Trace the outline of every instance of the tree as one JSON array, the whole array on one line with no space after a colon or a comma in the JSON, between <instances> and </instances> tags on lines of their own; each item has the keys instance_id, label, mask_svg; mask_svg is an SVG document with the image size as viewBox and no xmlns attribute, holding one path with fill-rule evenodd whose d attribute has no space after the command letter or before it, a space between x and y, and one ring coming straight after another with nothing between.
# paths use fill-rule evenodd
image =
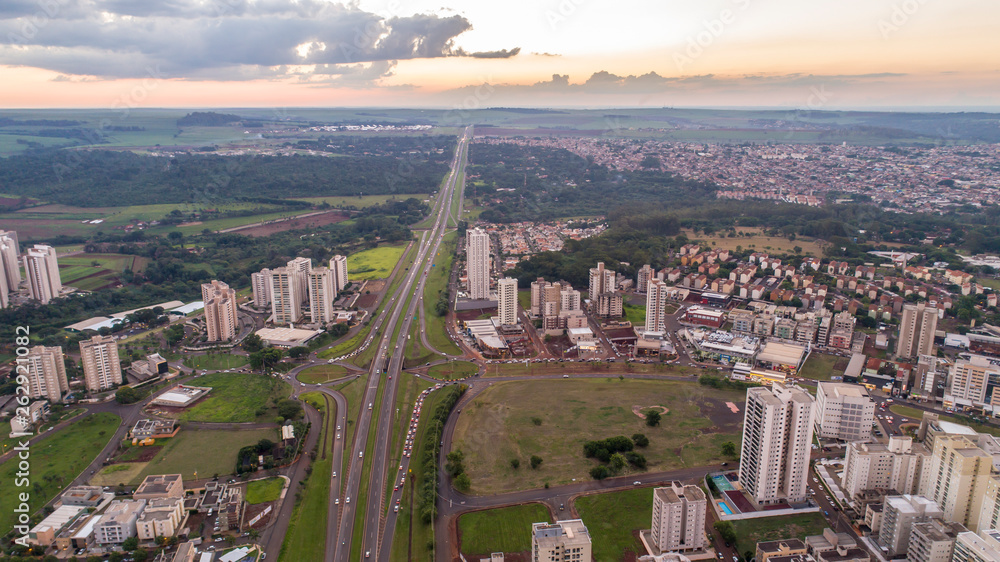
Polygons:
<instances>
[{"instance_id":1,"label":"tree","mask_svg":"<svg viewBox=\"0 0 1000 562\"><path fill-rule=\"evenodd\" d=\"M727 441L722 444L721 448L722 454L728 457L735 457L736 453L736 446L732 441Z\"/></svg>"},{"instance_id":2,"label":"tree","mask_svg":"<svg viewBox=\"0 0 1000 562\"><path fill-rule=\"evenodd\" d=\"M602 480L610 476L611 474L607 466L601 465L593 467L590 471L590 476L596 480Z\"/></svg>"},{"instance_id":3,"label":"tree","mask_svg":"<svg viewBox=\"0 0 1000 562\"><path fill-rule=\"evenodd\" d=\"M134 551L132 555L132 559L136 562L145 562L149 556L148 552L144 549L139 549Z\"/></svg>"},{"instance_id":4,"label":"tree","mask_svg":"<svg viewBox=\"0 0 1000 562\"><path fill-rule=\"evenodd\" d=\"M609 468L611 472L616 474L621 472L627 464L627 460L622 453L614 453L611 457L609 461Z\"/></svg>"},{"instance_id":5,"label":"tree","mask_svg":"<svg viewBox=\"0 0 1000 562\"><path fill-rule=\"evenodd\" d=\"M308 348L303 346L296 346L288 350L288 355L290 358L297 359L308 356L310 352Z\"/></svg>"},{"instance_id":6,"label":"tree","mask_svg":"<svg viewBox=\"0 0 1000 562\"><path fill-rule=\"evenodd\" d=\"M645 413L646 417L645 421L647 426L652 427L658 426L661 420L661 415L659 411L654 410L650 410Z\"/></svg>"},{"instance_id":7,"label":"tree","mask_svg":"<svg viewBox=\"0 0 1000 562\"><path fill-rule=\"evenodd\" d=\"M144 397L144 393L126 385L118 388L115 395L116 401L120 404L132 404L139 401Z\"/></svg>"},{"instance_id":8,"label":"tree","mask_svg":"<svg viewBox=\"0 0 1000 562\"><path fill-rule=\"evenodd\" d=\"M454 478L456 478L464 472L464 466L462 461L464 460L464 453L460 450L456 450L447 454L445 467L447 472Z\"/></svg>"},{"instance_id":9,"label":"tree","mask_svg":"<svg viewBox=\"0 0 1000 562\"><path fill-rule=\"evenodd\" d=\"M643 434L636 433L638 434L633 434L632 439L636 446L644 448L649 445L649 439Z\"/></svg>"},{"instance_id":10,"label":"tree","mask_svg":"<svg viewBox=\"0 0 1000 562\"><path fill-rule=\"evenodd\" d=\"M510 464L512 468L516 470L520 467L520 463L519 459L515 458L510 460Z\"/></svg>"},{"instance_id":11,"label":"tree","mask_svg":"<svg viewBox=\"0 0 1000 562\"><path fill-rule=\"evenodd\" d=\"M465 492L469 490L471 486L471 481L467 473L463 472L456 477L453 482L455 488L461 492Z\"/></svg>"},{"instance_id":12,"label":"tree","mask_svg":"<svg viewBox=\"0 0 1000 562\"><path fill-rule=\"evenodd\" d=\"M542 464L543 460L542 458L536 455L531 455L529 463L531 468L536 469Z\"/></svg>"},{"instance_id":13,"label":"tree","mask_svg":"<svg viewBox=\"0 0 1000 562\"><path fill-rule=\"evenodd\" d=\"M138 547L138 537L131 537L127 539L122 543L122 549L126 551L135 551Z\"/></svg>"},{"instance_id":14,"label":"tree","mask_svg":"<svg viewBox=\"0 0 1000 562\"><path fill-rule=\"evenodd\" d=\"M244 350L249 353L257 352L261 350L265 347L265 343L261 337L255 333L254 333L247 336L243 341L241 345Z\"/></svg>"},{"instance_id":15,"label":"tree","mask_svg":"<svg viewBox=\"0 0 1000 562\"><path fill-rule=\"evenodd\" d=\"M718 521L714 523L714 527L726 543L733 544L735 543L737 538L735 530L731 522L727 521Z\"/></svg>"},{"instance_id":16,"label":"tree","mask_svg":"<svg viewBox=\"0 0 1000 562\"><path fill-rule=\"evenodd\" d=\"M250 354L249 358L252 369L259 369L265 372L269 372L280 361L284 354L282 349L270 347Z\"/></svg>"},{"instance_id":17,"label":"tree","mask_svg":"<svg viewBox=\"0 0 1000 562\"><path fill-rule=\"evenodd\" d=\"M278 414L287 420L292 419L298 419L302 413L302 407L300 403L292 399L283 399L278 402L277 406Z\"/></svg>"}]
</instances>

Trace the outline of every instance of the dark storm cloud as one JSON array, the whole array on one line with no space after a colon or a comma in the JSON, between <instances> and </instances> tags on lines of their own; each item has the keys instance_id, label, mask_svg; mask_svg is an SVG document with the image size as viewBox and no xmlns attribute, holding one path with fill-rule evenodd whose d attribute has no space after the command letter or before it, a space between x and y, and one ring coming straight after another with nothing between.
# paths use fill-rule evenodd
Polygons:
<instances>
[{"instance_id":1,"label":"dark storm cloud","mask_svg":"<svg viewBox=\"0 0 1000 562\"><path fill-rule=\"evenodd\" d=\"M472 27L465 17L419 14L403 17L385 17L362 10L354 4L336 4L320 0L4 0L0 5L0 64L45 68L65 74L99 76L109 78L143 77L153 73L159 76L198 79L239 80L301 74L301 68L316 65L320 75L343 74L374 80L387 74L376 75L379 68L389 73L397 60L462 56L504 59L518 54L519 48L470 54L455 46L455 38ZM330 71L335 64L346 67L340 72Z\"/></svg>"}]
</instances>

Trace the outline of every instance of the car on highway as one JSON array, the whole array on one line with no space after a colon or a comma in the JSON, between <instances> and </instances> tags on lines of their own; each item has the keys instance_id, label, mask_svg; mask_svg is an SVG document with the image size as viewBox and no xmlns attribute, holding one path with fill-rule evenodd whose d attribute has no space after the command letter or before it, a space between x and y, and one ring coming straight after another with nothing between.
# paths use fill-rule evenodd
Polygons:
<instances>
[{"instance_id":1,"label":"car on highway","mask_svg":"<svg viewBox=\"0 0 1000 562\"><path fill-rule=\"evenodd\" d=\"M339 498L335 498L335 505L339 505L340 501L340 499Z\"/></svg>"},{"instance_id":2,"label":"car on highway","mask_svg":"<svg viewBox=\"0 0 1000 562\"><path fill-rule=\"evenodd\" d=\"M346 496L345 503L350 503L350 497L348 496L347 498Z\"/></svg>"}]
</instances>

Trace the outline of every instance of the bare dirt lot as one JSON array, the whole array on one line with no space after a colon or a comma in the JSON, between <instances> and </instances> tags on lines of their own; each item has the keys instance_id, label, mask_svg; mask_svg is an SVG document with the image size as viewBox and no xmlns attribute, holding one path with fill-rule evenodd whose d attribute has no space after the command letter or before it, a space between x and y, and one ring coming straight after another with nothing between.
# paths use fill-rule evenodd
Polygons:
<instances>
[{"instance_id":1,"label":"bare dirt lot","mask_svg":"<svg viewBox=\"0 0 1000 562\"><path fill-rule=\"evenodd\" d=\"M348 219L349 217L346 213L339 211L331 211L325 213L304 217L297 218L261 225L237 229L232 231L243 235L259 237L266 236L280 232L292 230L315 228L338 223Z\"/></svg>"}]
</instances>

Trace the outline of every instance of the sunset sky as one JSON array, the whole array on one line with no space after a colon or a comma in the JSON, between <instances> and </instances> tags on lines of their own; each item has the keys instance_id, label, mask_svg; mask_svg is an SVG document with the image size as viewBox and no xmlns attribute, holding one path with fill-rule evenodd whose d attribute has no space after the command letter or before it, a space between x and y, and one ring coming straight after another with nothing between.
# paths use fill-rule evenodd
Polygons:
<instances>
[{"instance_id":1,"label":"sunset sky","mask_svg":"<svg viewBox=\"0 0 1000 562\"><path fill-rule=\"evenodd\" d=\"M807 108L896 107L996 108L1000 102L1000 2L913 0L525 0L485 1L429 0L360 0L351 3L305 0L5 0L0 3L0 107L44 107L457 106L773 106Z\"/></svg>"}]
</instances>

